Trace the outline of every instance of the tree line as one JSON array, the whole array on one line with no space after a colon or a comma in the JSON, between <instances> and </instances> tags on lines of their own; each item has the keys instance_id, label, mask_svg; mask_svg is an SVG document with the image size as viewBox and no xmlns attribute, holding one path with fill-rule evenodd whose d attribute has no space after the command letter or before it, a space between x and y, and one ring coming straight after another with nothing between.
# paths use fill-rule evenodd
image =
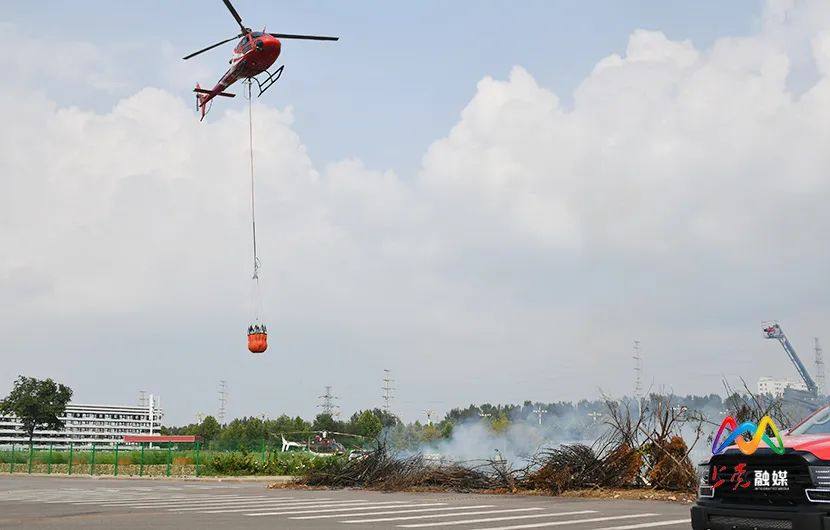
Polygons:
<instances>
[{"instance_id":1,"label":"tree line","mask_svg":"<svg viewBox=\"0 0 830 530\"><path fill-rule=\"evenodd\" d=\"M250 417L237 418L222 426L213 416L206 416L202 421L182 426L167 426L162 428L162 434L185 434L201 436L206 442L229 448L256 450L264 444L279 445L284 438L299 442L319 431L352 435L352 439L338 437L338 441L353 446L369 442L383 435L400 447L416 447L421 444L451 438L455 426L478 421L497 434L517 425L539 425L554 428L565 439L585 439L596 431L597 426L606 423L608 398L594 400L539 402L525 401L521 404L474 404L449 410L440 421L403 423L397 416L379 408L360 410L344 421L329 414L319 414L311 420L283 414L274 419ZM42 380L21 376L15 381L12 391L0 403L0 414L13 415L20 419L30 441L36 429L58 430L64 427L61 418L72 395L71 389L50 379ZM676 396L666 395L675 406L704 414L719 422L732 404L746 401L747 395L730 391L726 399L717 394Z\"/></svg>"},{"instance_id":2,"label":"tree line","mask_svg":"<svg viewBox=\"0 0 830 530\"><path fill-rule=\"evenodd\" d=\"M237 418L221 426L214 416L206 416L201 422L180 426L162 427L162 434L177 434L198 435L215 447L237 448L255 450L262 446L263 440L270 444L280 444L282 434L289 440L301 441L316 432L324 431L358 436L359 440L350 441L339 436L337 440L352 446L370 443L382 434L391 445L401 448L414 448L423 444L451 438L455 426L465 423L481 422L496 435L518 424L538 427L540 413L543 427L555 427L562 438L575 439L586 438L596 433L597 428L606 422L607 406L605 399L583 400L575 402L561 401L547 403L526 401L521 404L474 404L449 410L442 419L432 422L416 421L405 423L397 416L378 408L357 411L348 420L340 420L329 414L319 414L310 420L285 414L273 419L252 416ZM692 410L720 411L724 409L726 400L715 394L704 395L670 396L674 405Z\"/></svg>"}]
</instances>

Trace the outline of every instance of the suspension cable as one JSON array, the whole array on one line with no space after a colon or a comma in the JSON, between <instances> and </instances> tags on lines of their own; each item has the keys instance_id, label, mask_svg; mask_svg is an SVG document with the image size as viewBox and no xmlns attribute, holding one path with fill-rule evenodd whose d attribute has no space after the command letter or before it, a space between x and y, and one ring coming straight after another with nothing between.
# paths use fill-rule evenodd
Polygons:
<instances>
[{"instance_id":1,"label":"suspension cable","mask_svg":"<svg viewBox=\"0 0 830 530\"><path fill-rule=\"evenodd\" d=\"M250 163L251 185L251 199L253 251L254 269L253 278L258 284L260 263L257 254L256 226L255 215L255 191L254 168L253 145L252 120L252 99L251 95L252 83L251 79L247 79L247 84L249 111L249 143Z\"/></svg>"}]
</instances>

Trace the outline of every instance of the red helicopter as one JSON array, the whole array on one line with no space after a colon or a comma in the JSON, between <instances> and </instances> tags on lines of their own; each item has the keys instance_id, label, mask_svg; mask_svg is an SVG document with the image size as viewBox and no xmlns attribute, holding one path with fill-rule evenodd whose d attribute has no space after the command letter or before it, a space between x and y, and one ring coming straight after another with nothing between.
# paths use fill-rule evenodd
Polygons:
<instances>
[{"instance_id":1,"label":"red helicopter","mask_svg":"<svg viewBox=\"0 0 830 530\"><path fill-rule=\"evenodd\" d=\"M284 65L269 73L268 68L276 61L281 51L281 43L279 39L298 39L305 40L338 41L339 37L322 36L255 32L243 25L242 19L229 0L222 0L241 28L240 34L207 47L184 57L185 60L241 37L230 60L231 66L211 91L203 89L197 84L195 89L197 110L201 110L201 120L210 108L206 105L216 96L235 97L235 94L224 92L227 88L240 79L254 80L259 88L259 97L279 79L284 69ZM266 74L262 80L255 77L264 73Z\"/></svg>"}]
</instances>

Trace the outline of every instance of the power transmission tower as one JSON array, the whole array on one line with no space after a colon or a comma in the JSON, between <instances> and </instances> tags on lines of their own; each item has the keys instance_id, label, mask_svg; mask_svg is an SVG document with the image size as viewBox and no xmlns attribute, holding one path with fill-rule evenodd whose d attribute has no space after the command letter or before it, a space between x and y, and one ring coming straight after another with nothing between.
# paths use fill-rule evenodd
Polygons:
<instances>
[{"instance_id":1,"label":"power transmission tower","mask_svg":"<svg viewBox=\"0 0 830 530\"><path fill-rule=\"evenodd\" d=\"M427 418L427 425L433 425L433 423L432 418L435 413L432 409L428 409L424 411L424 413Z\"/></svg>"},{"instance_id":2,"label":"power transmission tower","mask_svg":"<svg viewBox=\"0 0 830 530\"><path fill-rule=\"evenodd\" d=\"M642 387L642 359L639 340L635 340L634 343L633 354L633 358L635 361L635 366L634 397L639 401L642 397L643 390Z\"/></svg>"},{"instance_id":3,"label":"power transmission tower","mask_svg":"<svg viewBox=\"0 0 830 530\"><path fill-rule=\"evenodd\" d=\"M227 401L228 401L227 380L220 380L218 393L219 395L219 402L218 419L221 426L225 423Z\"/></svg>"},{"instance_id":4,"label":"power transmission tower","mask_svg":"<svg viewBox=\"0 0 830 530\"><path fill-rule=\"evenodd\" d=\"M547 410L542 408L540 403L533 411L533 413L537 415L538 421L538 423L541 427L542 423L542 416L548 412Z\"/></svg>"},{"instance_id":5,"label":"power transmission tower","mask_svg":"<svg viewBox=\"0 0 830 530\"><path fill-rule=\"evenodd\" d=\"M337 412L338 406L333 402L339 398L331 393L332 386L325 386L325 393L318 397L322 400L318 407L322 409L322 413L333 417Z\"/></svg>"},{"instance_id":6,"label":"power transmission tower","mask_svg":"<svg viewBox=\"0 0 830 530\"><path fill-rule=\"evenodd\" d=\"M822 395L826 392L825 381L825 370L823 358L823 351L818 337L814 337L815 361L815 372L820 395Z\"/></svg>"},{"instance_id":7,"label":"power transmission tower","mask_svg":"<svg viewBox=\"0 0 830 530\"><path fill-rule=\"evenodd\" d=\"M383 398L384 402L383 409L387 414L391 414L391 402L394 396L393 394L395 389L392 385L394 381L390 376L392 372L388 369L384 369L384 377L383 382L384 384L382 388L383 392Z\"/></svg>"}]
</instances>

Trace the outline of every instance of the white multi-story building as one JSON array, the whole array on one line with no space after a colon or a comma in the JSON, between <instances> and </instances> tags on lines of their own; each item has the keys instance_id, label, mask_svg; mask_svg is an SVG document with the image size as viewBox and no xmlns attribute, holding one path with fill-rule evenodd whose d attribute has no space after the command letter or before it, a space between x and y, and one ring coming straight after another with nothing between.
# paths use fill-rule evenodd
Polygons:
<instances>
[{"instance_id":1,"label":"white multi-story building","mask_svg":"<svg viewBox=\"0 0 830 530\"><path fill-rule=\"evenodd\" d=\"M161 426L162 410L151 394L147 406L131 406L68 404L65 413L61 418L65 425L60 431L36 429L34 433L33 443L40 446L52 444L99 445L112 445L123 440L124 435L149 435L158 434ZM0 446L19 443L28 443L28 439L17 417L0 415Z\"/></svg>"},{"instance_id":2,"label":"white multi-story building","mask_svg":"<svg viewBox=\"0 0 830 530\"><path fill-rule=\"evenodd\" d=\"M770 377L760 377L757 384L757 388L758 394L767 394L776 397L781 397L786 389L790 388L804 391L808 391L805 383L781 379L777 379Z\"/></svg>"}]
</instances>

